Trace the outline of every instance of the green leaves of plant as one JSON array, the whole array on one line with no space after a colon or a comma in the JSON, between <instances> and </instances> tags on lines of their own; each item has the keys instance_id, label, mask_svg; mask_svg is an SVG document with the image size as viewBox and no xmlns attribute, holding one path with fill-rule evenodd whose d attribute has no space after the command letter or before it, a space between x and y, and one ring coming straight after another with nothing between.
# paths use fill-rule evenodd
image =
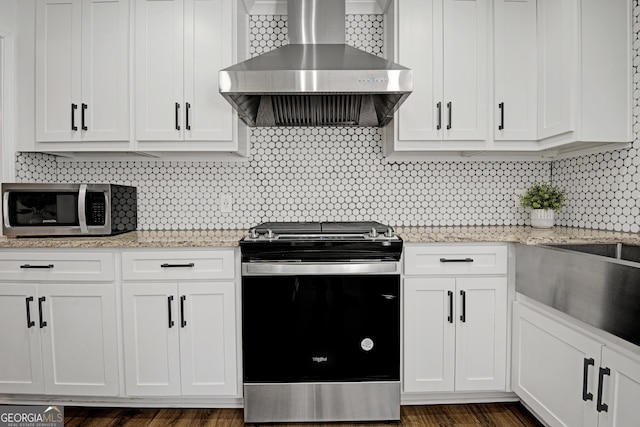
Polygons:
<instances>
[{"instance_id":1,"label":"green leaves of plant","mask_svg":"<svg viewBox=\"0 0 640 427\"><path fill-rule=\"evenodd\" d=\"M542 183L536 183L526 191L525 195L519 196L520 203L522 207L528 207L534 209L552 209L556 211L560 210L564 204L566 199L566 191L558 187L544 182Z\"/></svg>"}]
</instances>

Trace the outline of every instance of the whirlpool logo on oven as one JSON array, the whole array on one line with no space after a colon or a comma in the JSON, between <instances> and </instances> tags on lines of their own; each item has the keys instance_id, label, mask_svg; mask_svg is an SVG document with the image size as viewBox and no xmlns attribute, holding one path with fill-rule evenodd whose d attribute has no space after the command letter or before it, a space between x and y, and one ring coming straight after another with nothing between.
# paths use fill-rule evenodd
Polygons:
<instances>
[{"instance_id":1,"label":"whirlpool logo on oven","mask_svg":"<svg viewBox=\"0 0 640 427\"><path fill-rule=\"evenodd\" d=\"M323 363L328 362L328 357L322 356L312 356L312 361L318 363Z\"/></svg>"}]
</instances>

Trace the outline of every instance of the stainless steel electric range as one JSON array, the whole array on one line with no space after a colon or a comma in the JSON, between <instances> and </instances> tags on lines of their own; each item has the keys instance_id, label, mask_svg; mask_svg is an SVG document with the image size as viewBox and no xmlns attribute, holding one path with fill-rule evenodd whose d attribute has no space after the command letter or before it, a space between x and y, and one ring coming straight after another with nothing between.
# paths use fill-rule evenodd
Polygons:
<instances>
[{"instance_id":1,"label":"stainless steel electric range","mask_svg":"<svg viewBox=\"0 0 640 427\"><path fill-rule=\"evenodd\" d=\"M402 240L391 227L375 222L307 222L303 223L264 223L254 228L240 242L242 257L243 349L244 408L245 422L374 421L391 421L400 419L400 259L402 251Z\"/></svg>"}]
</instances>

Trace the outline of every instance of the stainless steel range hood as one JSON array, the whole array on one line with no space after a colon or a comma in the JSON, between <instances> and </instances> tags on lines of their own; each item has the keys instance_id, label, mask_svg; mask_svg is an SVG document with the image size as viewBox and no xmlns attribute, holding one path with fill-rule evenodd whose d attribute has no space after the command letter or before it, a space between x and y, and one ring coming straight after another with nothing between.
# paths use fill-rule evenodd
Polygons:
<instances>
[{"instance_id":1,"label":"stainless steel range hood","mask_svg":"<svg viewBox=\"0 0 640 427\"><path fill-rule=\"evenodd\" d=\"M412 91L412 70L345 44L345 0L288 0L288 22L289 44L273 51L235 65L219 72L219 91L238 112L241 119L249 126L352 126L383 127L392 119L393 114Z\"/></svg>"}]
</instances>

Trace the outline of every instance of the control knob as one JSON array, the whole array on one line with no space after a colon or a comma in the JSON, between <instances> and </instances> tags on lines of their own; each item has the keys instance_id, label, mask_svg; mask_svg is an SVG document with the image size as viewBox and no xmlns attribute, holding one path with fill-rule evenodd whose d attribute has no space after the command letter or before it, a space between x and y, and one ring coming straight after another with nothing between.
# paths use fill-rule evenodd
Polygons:
<instances>
[{"instance_id":1,"label":"control knob","mask_svg":"<svg viewBox=\"0 0 640 427\"><path fill-rule=\"evenodd\" d=\"M273 239L274 235L273 231L271 229L267 229L266 233L266 237L269 239Z\"/></svg>"},{"instance_id":2,"label":"control knob","mask_svg":"<svg viewBox=\"0 0 640 427\"><path fill-rule=\"evenodd\" d=\"M250 231L249 237L252 239L256 239L260 236L255 228L251 228Z\"/></svg>"},{"instance_id":3,"label":"control knob","mask_svg":"<svg viewBox=\"0 0 640 427\"><path fill-rule=\"evenodd\" d=\"M394 237L395 234L393 228L391 227L387 227L385 234L384 232L385 237L390 237L388 238Z\"/></svg>"},{"instance_id":4,"label":"control knob","mask_svg":"<svg viewBox=\"0 0 640 427\"><path fill-rule=\"evenodd\" d=\"M374 238L378 236L378 232L377 231L375 228L376 227L372 227L370 232L369 235L370 237Z\"/></svg>"}]
</instances>

